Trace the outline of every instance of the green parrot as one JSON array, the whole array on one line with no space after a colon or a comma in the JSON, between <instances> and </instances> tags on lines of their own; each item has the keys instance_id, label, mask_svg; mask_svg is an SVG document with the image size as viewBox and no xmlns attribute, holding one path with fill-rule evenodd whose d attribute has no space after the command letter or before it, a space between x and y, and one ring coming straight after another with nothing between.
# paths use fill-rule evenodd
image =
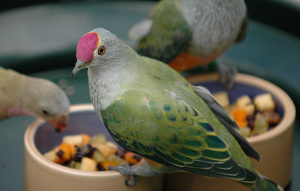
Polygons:
<instances>
[{"instance_id":1,"label":"green parrot","mask_svg":"<svg viewBox=\"0 0 300 191\"><path fill-rule=\"evenodd\" d=\"M284 190L279 186L262 176L253 166L247 155L260 161L260 155L253 149L249 143L236 132L237 125L224 109L217 103L208 90L200 86L194 86L187 82L179 73L160 61L139 55L129 46L110 32L102 28L98 28L82 36L78 42L76 55L77 61L72 73L73 76L82 69L88 68L88 75L90 94L95 110L100 118L104 123L114 140L125 149L136 153L146 158L143 162L136 166L123 165L109 168L131 177L125 182L131 186L135 184L135 176L153 176L163 173L169 173L179 171L186 171L206 176L228 178L240 182L251 189L257 191Z\"/></svg>"},{"instance_id":2,"label":"green parrot","mask_svg":"<svg viewBox=\"0 0 300 191\"><path fill-rule=\"evenodd\" d=\"M169 64L174 69L181 72L192 69L198 66L202 66L202 70L206 67L235 43L240 42L245 38L247 31L247 9L244 0L161 0L152 10L150 14L150 18L142 21L133 26L129 32L129 36L133 39L138 40L137 51L139 54L153 58ZM230 68L219 62L217 68L220 75L220 81L225 85L232 88L234 81L234 76L236 72L235 68Z\"/></svg>"}]
</instances>

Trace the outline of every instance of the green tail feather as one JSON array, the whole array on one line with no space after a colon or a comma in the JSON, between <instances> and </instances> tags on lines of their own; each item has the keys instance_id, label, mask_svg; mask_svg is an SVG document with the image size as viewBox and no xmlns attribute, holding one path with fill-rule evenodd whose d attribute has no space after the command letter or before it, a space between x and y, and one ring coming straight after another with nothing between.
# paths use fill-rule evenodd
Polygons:
<instances>
[{"instance_id":1,"label":"green tail feather","mask_svg":"<svg viewBox=\"0 0 300 191\"><path fill-rule=\"evenodd\" d=\"M284 191L284 189L279 185L274 182L263 176L260 176L260 177L255 184L243 183L244 185L248 187L253 191Z\"/></svg>"}]
</instances>

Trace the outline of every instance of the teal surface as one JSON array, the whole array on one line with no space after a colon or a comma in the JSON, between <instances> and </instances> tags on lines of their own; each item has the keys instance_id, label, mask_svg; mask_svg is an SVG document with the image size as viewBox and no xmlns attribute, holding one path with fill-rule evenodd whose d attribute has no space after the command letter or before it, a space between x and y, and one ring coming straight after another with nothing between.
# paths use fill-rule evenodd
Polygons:
<instances>
[{"instance_id":1,"label":"teal surface","mask_svg":"<svg viewBox=\"0 0 300 191\"><path fill-rule=\"evenodd\" d=\"M64 89L72 94L69 98L72 104L81 103L90 103L86 72L79 73L75 78L71 78L71 72L75 62L75 54L77 41L83 34L97 27L103 27L111 31L134 47L135 42L128 39L127 33L131 26L141 19L146 18L155 2L111 2L107 1L100 3L74 3L70 4L64 3L48 4L0 13L0 52L1 66L14 69L33 76L46 78L58 83L64 78L67 83ZM298 84L300 80L300 40L296 37L261 23L251 20L248 35L245 41L241 44L234 46L219 59L226 64L236 66L240 72L252 74L266 79L280 86L292 97L298 109L300 104L300 88ZM23 138L26 127L35 119L22 116L0 122L0 190L23 190L24 147ZM300 123L298 118L296 122L296 127L294 149L293 180L288 190L293 191L300 190L300 179L297 175L300 171L299 159L300 155Z\"/></svg>"},{"instance_id":2,"label":"teal surface","mask_svg":"<svg viewBox=\"0 0 300 191\"><path fill-rule=\"evenodd\" d=\"M247 5L250 18L256 20L286 31L299 37L300 35L300 27L299 23L300 11L300 1L296 0L245 0Z\"/></svg>"}]
</instances>

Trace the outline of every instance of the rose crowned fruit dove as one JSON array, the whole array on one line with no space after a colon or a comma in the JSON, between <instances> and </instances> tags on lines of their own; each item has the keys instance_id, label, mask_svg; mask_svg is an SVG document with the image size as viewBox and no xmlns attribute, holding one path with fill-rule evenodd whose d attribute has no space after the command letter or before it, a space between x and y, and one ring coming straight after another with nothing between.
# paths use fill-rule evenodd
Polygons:
<instances>
[{"instance_id":1,"label":"rose crowned fruit dove","mask_svg":"<svg viewBox=\"0 0 300 191\"><path fill-rule=\"evenodd\" d=\"M130 37L138 40L137 51L139 54L153 58L169 64L174 69L178 71L184 71L192 69L200 65L203 69L226 51L230 47L235 43L242 41L245 37L247 32L247 9L244 0L162 0L153 8L150 14L150 18L142 21L133 26L129 32ZM228 87L232 87L234 80L235 69L227 67L219 62L217 68L220 75L220 81Z\"/></svg>"},{"instance_id":2,"label":"rose crowned fruit dove","mask_svg":"<svg viewBox=\"0 0 300 191\"><path fill-rule=\"evenodd\" d=\"M214 99L207 89L189 84L179 73L160 61L138 55L133 49L107 30L100 28L91 31L80 38L77 47L77 62L73 70L72 75L83 69L88 67L88 75L90 94L95 110L107 128L114 140L127 150L137 153L146 158L144 162L132 167L125 165L109 168L125 175L130 175L131 179L126 181L128 185L135 185L135 176L153 176L163 173L179 171L186 171L206 176L227 178L238 181L255 191L282 190L281 187L264 177L253 167L247 155L260 161L260 156L251 146L248 142L237 133L234 128L238 128L236 124L228 114Z\"/></svg>"}]
</instances>

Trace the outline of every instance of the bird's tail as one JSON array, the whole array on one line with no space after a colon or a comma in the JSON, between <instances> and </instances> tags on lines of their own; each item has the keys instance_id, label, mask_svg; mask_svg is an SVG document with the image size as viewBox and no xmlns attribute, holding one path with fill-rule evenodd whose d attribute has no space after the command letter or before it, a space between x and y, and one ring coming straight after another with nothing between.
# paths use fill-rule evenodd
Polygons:
<instances>
[{"instance_id":1,"label":"bird's tail","mask_svg":"<svg viewBox=\"0 0 300 191\"><path fill-rule=\"evenodd\" d=\"M267 178L261 175L260 176L258 179L255 184L251 184L243 183L247 186L253 191L284 191L284 189L279 185Z\"/></svg>"}]
</instances>

